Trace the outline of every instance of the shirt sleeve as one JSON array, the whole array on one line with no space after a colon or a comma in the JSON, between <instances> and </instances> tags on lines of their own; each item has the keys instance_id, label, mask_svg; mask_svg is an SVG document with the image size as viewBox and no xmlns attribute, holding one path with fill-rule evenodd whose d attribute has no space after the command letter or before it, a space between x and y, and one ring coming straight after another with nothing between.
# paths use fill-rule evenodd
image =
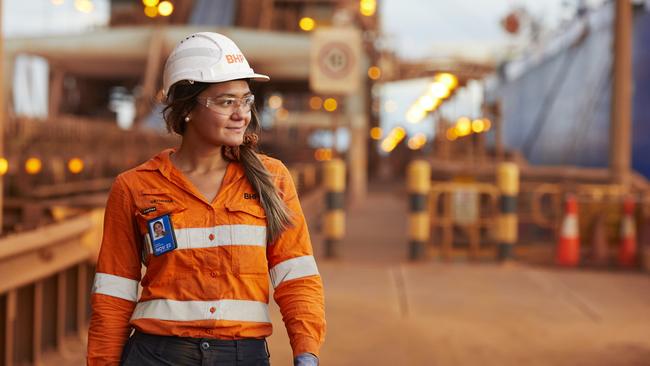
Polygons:
<instances>
[{"instance_id":1,"label":"shirt sleeve","mask_svg":"<svg viewBox=\"0 0 650 366\"><path fill-rule=\"evenodd\" d=\"M141 246L135 223L134 210L135 205L124 178L119 175L110 191L105 212L102 242L91 297L92 314L89 327L87 361L87 365L118 365L122 351L131 330L129 321L136 304L141 271L140 257Z\"/></svg>"},{"instance_id":2,"label":"shirt sleeve","mask_svg":"<svg viewBox=\"0 0 650 366\"><path fill-rule=\"evenodd\" d=\"M274 298L280 309L290 340L294 356L307 352L318 356L320 347L324 340L326 328L323 287L314 257L311 243L305 218L301 208L295 187L290 174L286 167L281 163L276 176L279 192L292 214L293 224L280 235L277 240L268 247L267 252L271 281L274 288Z\"/></svg>"}]
</instances>

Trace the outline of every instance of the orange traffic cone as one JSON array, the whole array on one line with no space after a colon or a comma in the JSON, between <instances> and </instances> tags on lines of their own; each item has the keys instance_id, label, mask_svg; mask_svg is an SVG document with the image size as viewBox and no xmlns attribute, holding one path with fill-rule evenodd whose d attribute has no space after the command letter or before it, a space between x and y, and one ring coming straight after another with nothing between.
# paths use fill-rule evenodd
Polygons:
<instances>
[{"instance_id":1,"label":"orange traffic cone","mask_svg":"<svg viewBox=\"0 0 650 366\"><path fill-rule=\"evenodd\" d=\"M636 227L634 215L635 209L635 204L631 197L627 197L624 202L623 213L620 232L621 236L621 241L620 243L618 261L620 266L629 267L636 265L637 246L636 233Z\"/></svg>"},{"instance_id":2,"label":"orange traffic cone","mask_svg":"<svg viewBox=\"0 0 650 366\"><path fill-rule=\"evenodd\" d=\"M558 265L565 266L577 266L580 259L580 245L579 238L578 215L578 207L576 197L573 195L567 195L565 205L565 215L562 222L556 255L556 261Z\"/></svg>"}]
</instances>

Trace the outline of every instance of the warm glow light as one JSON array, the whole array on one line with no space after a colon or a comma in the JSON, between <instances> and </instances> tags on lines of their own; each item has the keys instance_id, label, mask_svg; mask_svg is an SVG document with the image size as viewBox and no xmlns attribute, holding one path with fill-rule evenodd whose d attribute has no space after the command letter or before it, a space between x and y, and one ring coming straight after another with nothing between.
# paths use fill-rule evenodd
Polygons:
<instances>
[{"instance_id":1,"label":"warm glow light","mask_svg":"<svg viewBox=\"0 0 650 366\"><path fill-rule=\"evenodd\" d=\"M456 76L450 73L439 73L441 74L437 74L434 78L435 81L444 84L447 88L449 91L453 90L457 87L458 83L458 80Z\"/></svg>"},{"instance_id":2,"label":"warm glow light","mask_svg":"<svg viewBox=\"0 0 650 366\"><path fill-rule=\"evenodd\" d=\"M308 31L306 32L313 30L315 27L316 23L314 19L310 17L304 17L299 20L299 27L304 31Z\"/></svg>"},{"instance_id":3,"label":"warm glow light","mask_svg":"<svg viewBox=\"0 0 650 366\"><path fill-rule=\"evenodd\" d=\"M62 5L64 2L64 0L51 0L51 3L54 5L59 6L57 5Z\"/></svg>"},{"instance_id":4,"label":"warm glow light","mask_svg":"<svg viewBox=\"0 0 650 366\"><path fill-rule=\"evenodd\" d=\"M442 100L440 99L435 99L435 102L432 110L430 111L432 111L439 107L442 102Z\"/></svg>"},{"instance_id":5,"label":"warm glow light","mask_svg":"<svg viewBox=\"0 0 650 366\"><path fill-rule=\"evenodd\" d=\"M461 117L457 120L455 129L458 137L462 137L471 134L472 130L471 121L469 118L465 117Z\"/></svg>"},{"instance_id":6,"label":"warm glow light","mask_svg":"<svg viewBox=\"0 0 650 366\"><path fill-rule=\"evenodd\" d=\"M160 15L164 16L168 16L172 14L174 9L174 8L173 4L169 1L163 1L158 4L158 11Z\"/></svg>"},{"instance_id":7,"label":"warm glow light","mask_svg":"<svg viewBox=\"0 0 650 366\"><path fill-rule=\"evenodd\" d=\"M373 80L378 80L381 76L381 70L379 67L375 66L371 66L368 70L368 77Z\"/></svg>"},{"instance_id":8,"label":"warm glow light","mask_svg":"<svg viewBox=\"0 0 650 366\"><path fill-rule=\"evenodd\" d=\"M450 94L450 88L445 84L441 82L435 82L431 84L430 88L430 92L432 96L438 99L443 99L447 98Z\"/></svg>"},{"instance_id":9,"label":"warm glow light","mask_svg":"<svg viewBox=\"0 0 650 366\"><path fill-rule=\"evenodd\" d=\"M314 157L317 161L328 161L332 159L332 150L328 148L320 148L315 150Z\"/></svg>"},{"instance_id":10,"label":"warm glow light","mask_svg":"<svg viewBox=\"0 0 650 366\"><path fill-rule=\"evenodd\" d=\"M143 5L146 7L155 7L159 4L159 0L142 0Z\"/></svg>"},{"instance_id":11,"label":"warm glow light","mask_svg":"<svg viewBox=\"0 0 650 366\"><path fill-rule=\"evenodd\" d=\"M4 175L7 173L8 169L8 163L7 159L3 158L0 158L0 176Z\"/></svg>"},{"instance_id":12,"label":"warm glow light","mask_svg":"<svg viewBox=\"0 0 650 366\"><path fill-rule=\"evenodd\" d=\"M158 8L155 6L148 6L144 8L144 12L147 17L151 18L155 18L158 14Z\"/></svg>"},{"instance_id":13,"label":"warm glow light","mask_svg":"<svg viewBox=\"0 0 650 366\"><path fill-rule=\"evenodd\" d=\"M323 99L318 96L312 96L309 101L309 105L312 110L317 110L321 108L323 103Z\"/></svg>"},{"instance_id":14,"label":"warm glow light","mask_svg":"<svg viewBox=\"0 0 650 366\"><path fill-rule=\"evenodd\" d=\"M413 123L413 124L418 123L424 119L426 115L426 112L422 109L416 106L410 108L406 115L406 118L408 122Z\"/></svg>"},{"instance_id":15,"label":"warm glow light","mask_svg":"<svg viewBox=\"0 0 650 366\"><path fill-rule=\"evenodd\" d=\"M94 4L89 0L75 0L74 4L76 9L81 12L86 13L91 13L94 9Z\"/></svg>"},{"instance_id":16,"label":"warm glow light","mask_svg":"<svg viewBox=\"0 0 650 366\"><path fill-rule=\"evenodd\" d=\"M280 121L285 121L287 120L289 116L289 112L287 109L283 108L279 108L276 112L276 118Z\"/></svg>"},{"instance_id":17,"label":"warm glow light","mask_svg":"<svg viewBox=\"0 0 650 366\"><path fill-rule=\"evenodd\" d=\"M471 122L471 128L474 133L479 133L483 132L485 127L484 125L484 121L481 119L477 119Z\"/></svg>"},{"instance_id":18,"label":"warm glow light","mask_svg":"<svg viewBox=\"0 0 650 366\"><path fill-rule=\"evenodd\" d=\"M457 137L456 131L454 127L450 128L446 131L446 136L448 140L452 141L456 140L458 136Z\"/></svg>"},{"instance_id":19,"label":"warm glow light","mask_svg":"<svg viewBox=\"0 0 650 366\"><path fill-rule=\"evenodd\" d=\"M283 104L283 100L281 96L277 95L273 95L269 97L268 103L270 108L275 109L281 108Z\"/></svg>"},{"instance_id":20,"label":"warm glow light","mask_svg":"<svg viewBox=\"0 0 650 366\"><path fill-rule=\"evenodd\" d=\"M484 127L484 131L486 131L490 130L491 126L491 121L489 119L485 118L483 119Z\"/></svg>"},{"instance_id":21,"label":"warm glow light","mask_svg":"<svg viewBox=\"0 0 650 366\"><path fill-rule=\"evenodd\" d=\"M427 139L426 137L427 136L422 133L416 133L415 135L408 140L407 146L412 150L418 150L422 148L426 143Z\"/></svg>"},{"instance_id":22,"label":"warm glow light","mask_svg":"<svg viewBox=\"0 0 650 366\"><path fill-rule=\"evenodd\" d=\"M41 171L42 167L42 163L40 159L34 157L30 157L25 163L25 171L29 174L33 175L38 173Z\"/></svg>"},{"instance_id":23,"label":"warm glow light","mask_svg":"<svg viewBox=\"0 0 650 366\"><path fill-rule=\"evenodd\" d=\"M432 111L435 107L436 103L436 99L430 95L424 95L419 98L417 102L418 104L423 110L428 111Z\"/></svg>"},{"instance_id":24,"label":"warm glow light","mask_svg":"<svg viewBox=\"0 0 650 366\"><path fill-rule=\"evenodd\" d=\"M84 169L84 165L83 161L79 158L73 158L68 161L68 169L71 173L75 174L79 174Z\"/></svg>"},{"instance_id":25,"label":"warm glow light","mask_svg":"<svg viewBox=\"0 0 650 366\"><path fill-rule=\"evenodd\" d=\"M336 99L332 98L326 98L323 104L324 109L329 112L332 112L336 110L337 108L337 103Z\"/></svg>"},{"instance_id":26,"label":"warm glow light","mask_svg":"<svg viewBox=\"0 0 650 366\"><path fill-rule=\"evenodd\" d=\"M370 137L374 140L380 140L383 134L383 130L379 127L374 127L370 129Z\"/></svg>"},{"instance_id":27,"label":"warm glow light","mask_svg":"<svg viewBox=\"0 0 650 366\"><path fill-rule=\"evenodd\" d=\"M404 139L406 135L406 131L401 127L397 127L390 131L388 135L381 143L381 149L386 152L390 152L395 149L398 144Z\"/></svg>"},{"instance_id":28,"label":"warm glow light","mask_svg":"<svg viewBox=\"0 0 650 366\"><path fill-rule=\"evenodd\" d=\"M362 15L367 16L371 16L375 14L376 10L376 0L360 0L359 5L359 10Z\"/></svg>"}]
</instances>

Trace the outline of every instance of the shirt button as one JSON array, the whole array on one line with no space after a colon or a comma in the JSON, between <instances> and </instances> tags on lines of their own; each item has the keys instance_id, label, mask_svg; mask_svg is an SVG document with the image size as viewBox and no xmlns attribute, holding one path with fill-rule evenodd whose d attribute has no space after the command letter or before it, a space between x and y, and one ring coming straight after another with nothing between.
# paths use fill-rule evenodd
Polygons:
<instances>
[{"instance_id":1,"label":"shirt button","mask_svg":"<svg viewBox=\"0 0 650 366\"><path fill-rule=\"evenodd\" d=\"M214 240L215 237L214 234L210 233L208 237L210 241Z\"/></svg>"},{"instance_id":2,"label":"shirt button","mask_svg":"<svg viewBox=\"0 0 650 366\"><path fill-rule=\"evenodd\" d=\"M209 343L204 341L204 342L201 343L201 348L205 350L209 349L210 348L210 344Z\"/></svg>"},{"instance_id":3,"label":"shirt button","mask_svg":"<svg viewBox=\"0 0 650 366\"><path fill-rule=\"evenodd\" d=\"M210 272L210 276L214 278L217 276L216 272Z\"/></svg>"},{"instance_id":4,"label":"shirt button","mask_svg":"<svg viewBox=\"0 0 650 366\"><path fill-rule=\"evenodd\" d=\"M216 308L214 307L212 307L208 310L212 313L214 313L216 310Z\"/></svg>"}]
</instances>

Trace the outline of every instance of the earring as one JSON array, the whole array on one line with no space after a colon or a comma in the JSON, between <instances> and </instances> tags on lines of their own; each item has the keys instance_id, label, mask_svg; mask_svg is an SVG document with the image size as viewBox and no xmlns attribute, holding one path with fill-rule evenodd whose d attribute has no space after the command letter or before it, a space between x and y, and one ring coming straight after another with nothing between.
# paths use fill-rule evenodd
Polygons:
<instances>
[{"instance_id":1,"label":"earring","mask_svg":"<svg viewBox=\"0 0 650 366\"><path fill-rule=\"evenodd\" d=\"M187 116L184 118L185 122L189 122L190 121L190 117L188 116Z\"/></svg>"}]
</instances>

